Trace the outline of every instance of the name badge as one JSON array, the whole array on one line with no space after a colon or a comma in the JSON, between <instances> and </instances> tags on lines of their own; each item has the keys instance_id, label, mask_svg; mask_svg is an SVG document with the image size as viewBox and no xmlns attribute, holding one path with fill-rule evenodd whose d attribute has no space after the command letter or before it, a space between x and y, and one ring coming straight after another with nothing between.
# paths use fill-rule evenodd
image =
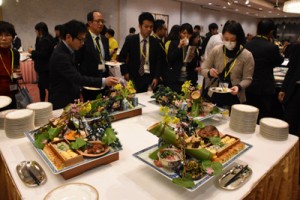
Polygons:
<instances>
[{"instance_id":1,"label":"name badge","mask_svg":"<svg viewBox=\"0 0 300 200\"><path fill-rule=\"evenodd\" d=\"M105 65L103 64L99 64L98 66L98 70L103 70L104 72L105 69Z\"/></svg>"},{"instance_id":2,"label":"name badge","mask_svg":"<svg viewBox=\"0 0 300 200\"><path fill-rule=\"evenodd\" d=\"M17 90L17 84L10 84L10 91L14 91Z\"/></svg>"},{"instance_id":3,"label":"name badge","mask_svg":"<svg viewBox=\"0 0 300 200\"><path fill-rule=\"evenodd\" d=\"M184 72L186 71L186 66L182 66L181 71Z\"/></svg>"}]
</instances>

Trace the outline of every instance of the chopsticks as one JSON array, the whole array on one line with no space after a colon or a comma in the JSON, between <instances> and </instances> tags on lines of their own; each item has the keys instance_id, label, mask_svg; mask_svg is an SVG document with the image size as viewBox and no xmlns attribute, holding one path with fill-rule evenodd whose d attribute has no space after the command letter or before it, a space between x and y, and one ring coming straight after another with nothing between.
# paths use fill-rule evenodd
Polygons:
<instances>
[{"instance_id":1,"label":"chopsticks","mask_svg":"<svg viewBox=\"0 0 300 200\"><path fill-rule=\"evenodd\" d=\"M226 187L237 180L238 179L239 179L241 174L242 174L248 169L248 165L244 165L246 166L243 166L241 170L230 179L224 186L225 187Z\"/></svg>"}]
</instances>

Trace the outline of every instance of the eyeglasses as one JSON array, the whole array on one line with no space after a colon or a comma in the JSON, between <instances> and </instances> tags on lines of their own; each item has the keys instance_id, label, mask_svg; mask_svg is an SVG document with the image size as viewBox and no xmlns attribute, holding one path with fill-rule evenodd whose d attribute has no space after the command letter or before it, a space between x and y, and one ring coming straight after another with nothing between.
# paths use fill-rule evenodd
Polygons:
<instances>
[{"instance_id":1,"label":"eyeglasses","mask_svg":"<svg viewBox=\"0 0 300 200\"><path fill-rule=\"evenodd\" d=\"M100 20L94 20L92 21L98 24L104 24L106 22L102 19L98 19Z\"/></svg>"},{"instance_id":2,"label":"eyeglasses","mask_svg":"<svg viewBox=\"0 0 300 200\"><path fill-rule=\"evenodd\" d=\"M74 37L77 39L82 43L84 43L86 40L86 38L79 39L81 38L78 37Z\"/></svg>"}]
</instances>

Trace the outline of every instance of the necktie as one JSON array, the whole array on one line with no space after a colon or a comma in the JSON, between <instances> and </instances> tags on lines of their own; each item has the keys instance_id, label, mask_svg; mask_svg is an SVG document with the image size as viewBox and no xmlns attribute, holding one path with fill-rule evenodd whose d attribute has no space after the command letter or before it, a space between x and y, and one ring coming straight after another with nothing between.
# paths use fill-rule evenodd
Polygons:
<instances>
[{"instance_id":1,"label":"necktie","mask_svg":"<svg viewBox=\"0 0 300 200\"><path fill-rule=\"evenodd\" d=\"M100 38L98 36L94 39L96 40L97 49L100 55L100 64L102 64L102 56L101 47L99 41Z\"/></svg>"},{"instance_id":2,"label":"necktie","mask_svg":"<svg viewBox=\"0 0 300 200\"><path fill-rule=\"evenodd\" d=\"M142 40L143 44L141 55L140 65L139 72L140 75L143 76L145 72L144 69L144 67L146 59L146 52L147 54L146 49L147 40L145 39Z\"/></svg>"}]
</instances>

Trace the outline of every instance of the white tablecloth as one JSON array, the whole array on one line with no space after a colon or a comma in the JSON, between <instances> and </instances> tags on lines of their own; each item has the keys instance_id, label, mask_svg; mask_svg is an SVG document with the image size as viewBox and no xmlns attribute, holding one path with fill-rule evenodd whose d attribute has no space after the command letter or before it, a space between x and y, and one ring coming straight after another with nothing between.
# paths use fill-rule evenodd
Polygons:
<instances>
[{"instance_id":1,"label":"white tablecloth","mask_svg":"<svg viewBox=\"0 0 300 200\"><path fill-rule=\"evenodd\" d=\"M229 199L234 200L241 199L251 191L262 177L297 143L298 137L289 134L288 140L279 142L268 140L264 138L259 134L259 126L254 134L240 134L233 131L228 127L228 122L224 121L217 122L219 130L223 133L239 137L243 141L253 145L253 147L240 157L240 161L246 162L253 171L252 177L244 186L234 191L226 191L217 187L213 181L206 184L194 192L190 192L176 185L143 163L132 156L133 153L157 143L157 137L145 131L148 127L161 120L161 116L158 113L159 107L149 103L150 95L146 94L138 94L139 102L146 105L143 109L143 115L118 121L113 123L113 127L118 132L118 136L122 142L124 150L120 152L120 160L114 162L104 166L97 167L69 180L64 180L62 176L52 174L41 158L40 158L27 138L15 139L10 139L6 137L4 131L0 129L0 148L13 178L21 194L23 199L29 200L36 199L42 199L52 189L66 183L83 182L91 185L97 188L101 200L140 199L146 200L155 199L190 199L188 200L211 199L215 200L222 199ZM16 165L23 160L35 160L42 165L47 175L48 179L45 184L36 188L29 188L24 185L19 178L16 171Z\"/></svg>"}]
</instances>

